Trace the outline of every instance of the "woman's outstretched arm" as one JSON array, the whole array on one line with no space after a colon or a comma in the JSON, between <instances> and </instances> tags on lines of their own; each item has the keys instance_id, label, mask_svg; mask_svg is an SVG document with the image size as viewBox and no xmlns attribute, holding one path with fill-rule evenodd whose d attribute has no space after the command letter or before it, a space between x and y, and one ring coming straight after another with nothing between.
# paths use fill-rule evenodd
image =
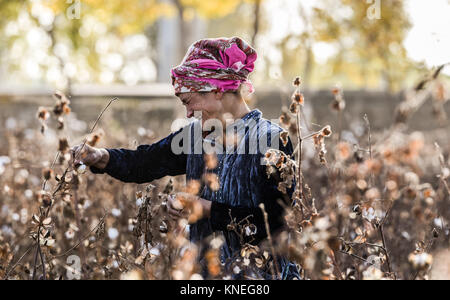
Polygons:
<instances>
[{"instance_id":1,"label":"woman's outstretched arm","mask_svg":"<svg viewBox=\"0 0 450 300\"><path fill-rule=\"evenodd\" d=\"M183 153L179 154L175 154L172 150L172 139L182 131L180 130L153 144L149 145L141 145L136 150L120 149L103 149L93 148L85 145L82 151L78 156L80 161L89 166L94 174L107 174L123 182L144 183L170 175L171 176L186 174L186 169L187 155ZM82 146L77 146L72 150L76 152ZM79 163L75 160L75 164Z\"/></svg>"}]
</instances>

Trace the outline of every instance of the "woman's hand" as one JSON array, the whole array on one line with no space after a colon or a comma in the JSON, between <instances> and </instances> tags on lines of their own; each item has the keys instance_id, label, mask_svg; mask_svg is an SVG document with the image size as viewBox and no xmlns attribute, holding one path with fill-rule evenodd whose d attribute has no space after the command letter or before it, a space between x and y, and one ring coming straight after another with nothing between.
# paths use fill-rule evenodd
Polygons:
<instances>
[{"instance_id":1,"label":"woman's hand","mask_svg":"<svg viewBox=\"0 0 450 300\"><path fill-rule=\"evenodd\" d=\"M185 207L183 204L176 195L174 196L170 195L168 198L167 205L167 210L169 215L173 220L177 220L181 218L185 218L189 215L187 211L185 211Z\"/></svg>"},{"instance_id":2,"label":"woman's hand","mask_svg":"<svg viewBox=\"0 0 450 300\"><path fill-rule=\"evenodd\" d=\"M202 218L209 217L211 208L211 201L206 200L191 194L182 192L168 198L167 208L169 215L173 220L177 220L181 218L187 218L191 224Z\"/></svg>"},{"instance_id":3,"label":"woman's hand","mask_svg":"<svg viewBox=\"0 0 450 300\"><path fill-rule=\"evenodd\" d=\"M90 146L86 144L85 145L81 144L81 145L74 146L71 150L73 160L75 166L76 166L82 163L87 166L91 166L95 167L99 169L104 169L107 165L109 161L109 153L106 149L100 148L95 148Z\"/></svg>"}]
</instances>

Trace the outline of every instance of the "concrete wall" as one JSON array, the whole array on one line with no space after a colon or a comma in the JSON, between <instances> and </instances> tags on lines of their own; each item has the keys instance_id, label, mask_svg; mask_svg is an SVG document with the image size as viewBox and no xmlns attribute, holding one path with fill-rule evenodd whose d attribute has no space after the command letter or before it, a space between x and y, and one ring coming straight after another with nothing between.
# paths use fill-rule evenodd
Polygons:
<instances>
[{"instance_id":1,"label":"concrete wall","mask_svg":"<svg viewBox=\"0 0 450 300\"><path fill-rule=\"evenodd\" d=\"M343 128L362 121L364 114L367 114L372 126L375 130L386 129L394 122L395 112L395 108L403 99L403 94L392 94L384 92L368 91L348 91L343 94L346 102L346 108L343 115ZM306 105L305 109L311 122L323 125L328 125L337 126L337 114L330 109L330 104L334 98L330 91L321 91L309 92L304 92ZM254 106L261 108L267 119L275 118L280 115L280 107L283 105L289 106L290 102L290 94L280 92L273 90L267 90L258 94ZM408 123L411 130L432 130L438 127L441 128L447 127L450 131L449 122L441 124L437 121L432 112L431 102L429 99L421 109L414 114ZM450 118L450 102L447 102L445 109Z\"/></svg>"},{"instance_id":2,"label":"concrete wall","mask_svg":"<svg viewBox=\"0 0 450 300\"><path fill-rule=\"evenodd\" d=\"M185 112L183 107L176 98L153 99L149 100L122 97L118 102L114 103L105 118L114 118L118 126L147 127L152 127L163 134L167 133L173 120L178 117L183 117ZM363 123L363 114L367 113L374 130L380 130L388 128L393 122L395 108L402 99L402 94L394 95L382 92L364 91L349 91L344 94L347 104L343 119L343 129ZM0 129L4 128L6 119L13 116L25 126L34 126L38 124L36 120L36 111L39 106L52 106L55 102L50 96L21 96L12 98L0 97ZM314 92L305 92L306 105L305 111L310 122L323 126L330 125L337 129L337 115L330 108L333 97L329 91L318 91ZM259 90L251 106L259 108L267 119L276 119L280 116L282 104L288 106L290 102L290 94L272 90ZM84 96L72 99L72 109L79 119L89 122L94 121L101 110L108 101L109 97L88 97ZM437 128L450 129L449 123L440 124L432 114L431 102L427 102L409 121L410 130L416 130L429 131ZM446 108L447 113L450 117L450 103L447 103ZM314 129L320 129L315 125Z\"/></svg>"}]
</instances>

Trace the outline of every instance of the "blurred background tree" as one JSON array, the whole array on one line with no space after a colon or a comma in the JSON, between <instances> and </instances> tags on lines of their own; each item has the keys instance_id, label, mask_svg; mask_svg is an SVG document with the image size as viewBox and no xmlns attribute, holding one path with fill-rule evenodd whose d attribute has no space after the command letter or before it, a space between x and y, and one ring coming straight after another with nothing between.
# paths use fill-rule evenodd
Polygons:
<instances>
[{"instance_id":1,"label":"blurred background tree","mask_svg":"<svg viewBox=\"0 0 450 300\"><path fill-rule=\"evenodd\" d=\"M203 37L199 22L204 29L209 19L223 18L233 12L242 4L251 5L256 2L260 8L261 0L214 0L208 1L186 0L147 1L133 0L108 1L104 0L42 0L18 1L0 0L0 29L2 33L0 37L1 44L3 73L20 81L30 79L37 84L50 82L60 88L70 88L71 82L97 82L108 84L118 81L133 85L141 82L158 81L167 81L170 67L179 62L187 48L194 40ZM159 77L156 75L159 61L166 64ZM178 49L167 49L164 43L168 45ZM168 19L171 24L167 25L162 19ZM159 57L172 55L169 60ZM162 50L158 43L163 44Z\"/></svg>"},{"instance_id":2,"label":"blurred background tree","mask_svg":"<svg viewBox=\"0 0 450 300\"><path fill-rule=\"evenodd\" d=\"M332 73L344 80L354 82L356 86L374 87L383 86L391 90L396 90L401 86L404 74L407 74L413 64L407 57L403 42L411 25L404 6L404 1L394 0L383 0L381 5L377 8L375 1L372 7L379 10L379 20L375 15L372 19L367 15L375 12L370 12L370 6L364 1L339 0L339 1L321 0L321 7L314 8L312 23L313 34L316 41L330 44L337 48L337 55L330 58L327 62L332 68Z\"/></svg>"},{"instance_id":3,"label":"blurred background tree","mask_svg":"<svg viewBox=\"0 0 450 300\"><path fill-rule=\"evenodd\" d=\"M339 83L348 88L365 88L397 91L417 77L417 71L424 73L423 66L409 58L403 43L411 25L403 0L383 0L380 7L381 19L372 19L368 17L370 5L365 1L343 0L294 1L290 0L123 0L108 1L104 0L0 0L0 81L27 85L48 85L62 89L70 89L72 83L95 83L104 84L123 83L130 85L148 82L169 82L169 69L180 62L190 44L199 38L238 35L249 41L259 50L260 57L253 79L257 84L281 84L302 73L306 87L321 88Z\"/></svg>"}]
</instances>

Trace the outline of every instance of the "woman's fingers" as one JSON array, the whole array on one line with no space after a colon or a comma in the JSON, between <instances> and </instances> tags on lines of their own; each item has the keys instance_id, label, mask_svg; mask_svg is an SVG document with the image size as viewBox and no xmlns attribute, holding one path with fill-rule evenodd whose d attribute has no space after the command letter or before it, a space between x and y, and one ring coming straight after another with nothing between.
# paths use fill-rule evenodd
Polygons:
<instances>
[{"instance_id":1,"label":"woman's fingers","mask_svg":"<svg viewBox=\"0 0 450 300\"><path fill-rule=\"evenodd\" d=\"M74 165L76 165L80 163L80 161L79 157L80 157L78 153L79 151L79 145L72 147L71 150L72 160Z\"/></svg>"},{"instance_id":2,"label":"woman's fingers","mask_svg":"<svg viewBox=\"0 0 450 300\"><path fill-rule=\"evenodd\" d=\"M169 202L168 209L169 214L174 216L181 217L182 215L181 211L179 210L177 210L173 208L171 202L170 204Z\"/></svg>"},{"instance_id":3,"label":"woman's fingers","mask_svg":"<svg viewBox=\"0 0 450 300\"><path fill-rule=\"evenodd\" d=\"M101 157L101 155L98 155L97 151L98 150L88 145L77 145L72 148L72 154L74 165L78 165L78 164L82 163L88 166L91 166L97 163Z\"/></svg>"},{"instance_id":4,"label":"woman's fingers","mask_svg":"<svg viewBox=\"0 0 450 300\"><path fill-rule=\"evenodd\" d=\"M173 197L169 197L167 208L167 210L171 219L176 220L180 219L181 218L186 217L186 212L185 212L177 199Z\"/></svg>"},{"instance_id":5,"label":"woman's fingers","mask_svg":"<svg viewBox=\"0 0 450 300\"><path fill-rule=\"evenodd\" d=\"M181 212L175 210L171 208L168 208L168 212L171 219L176 221L177 220L181 218L182 216Z\"/></svg>"}]
</instances>

